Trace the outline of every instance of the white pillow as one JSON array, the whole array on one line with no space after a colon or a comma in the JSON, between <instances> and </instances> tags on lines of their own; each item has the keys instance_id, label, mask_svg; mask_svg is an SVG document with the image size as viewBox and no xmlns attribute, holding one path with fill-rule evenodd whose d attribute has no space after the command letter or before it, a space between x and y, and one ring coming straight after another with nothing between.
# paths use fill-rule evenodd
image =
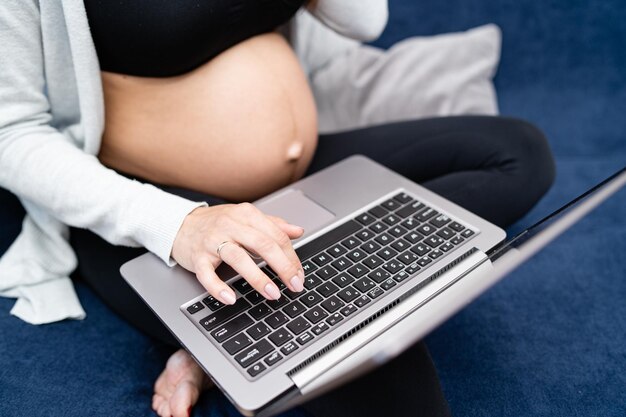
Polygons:
<instances>
[{"instance_id":1,"label":"white pillow","mask_svg":"<svg viewBox=\"0 0 626 417\"><path fill-rule=\"evenodd\" d=\"M499 62L501 42L500 28L494 24L488 24L468 31L427 37L415 37L404 40L387 50L351 43L342 44L343 49L335 49L326 44L326 49L338 52L333 56L325 56L321 67L307 62L311 83L319 113L319 128L321 133L333 132L389 122L437 116L472 114L494 115L498 113L496 93L492 81ZM317 44L317 49L324 46Z\"/></svg>"}]
</instances>

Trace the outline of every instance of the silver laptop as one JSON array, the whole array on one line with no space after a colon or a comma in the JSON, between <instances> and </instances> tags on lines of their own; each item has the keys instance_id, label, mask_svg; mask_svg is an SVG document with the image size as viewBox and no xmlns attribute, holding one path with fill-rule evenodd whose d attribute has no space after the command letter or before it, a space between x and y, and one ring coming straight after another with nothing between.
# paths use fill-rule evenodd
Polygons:
<instances>
[{"instance_id":1,"label":"silver laptop","mask_svg":"<svg viewBox=\"0 0 626 417\"><path fill-rule=\"evenodd\" d=\"M273 271L260 260L259 266L280 286L283 296L277 301L267 301L229 268L220 266L217 273L235 289L238 299L233 306L224 306L208 294L192 274L179 267L168 268L152 254L145 254L121 266L121 274L150 307L238 409L245 415L272 415L312 398L396 356L466 305L626 183L626 174L623 170L539 224L506 242L504 230L363 156L353 156L255 202L261 210L302 226L307 233L293 243L305 269L305 291L292 294L277 278Z\"/></svg>"}]
</instances>

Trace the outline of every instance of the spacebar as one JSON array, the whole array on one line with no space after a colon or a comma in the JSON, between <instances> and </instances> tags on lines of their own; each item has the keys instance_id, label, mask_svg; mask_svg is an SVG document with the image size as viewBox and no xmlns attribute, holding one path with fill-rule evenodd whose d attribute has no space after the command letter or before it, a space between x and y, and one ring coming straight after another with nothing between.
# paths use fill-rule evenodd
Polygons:
<instances>
[{"instance_id":1,"label":"spacebar","mask_svg":"<svg viewBox=\"0 0 626 417\"><path fill-rule=\"evenodd\" d=\"M316 254L321 251L329 248L334 244L360 229L361 225L353 220L350 220L316 239L295 250L300 260L304 260Z\"/></svg>"}]
</instances>

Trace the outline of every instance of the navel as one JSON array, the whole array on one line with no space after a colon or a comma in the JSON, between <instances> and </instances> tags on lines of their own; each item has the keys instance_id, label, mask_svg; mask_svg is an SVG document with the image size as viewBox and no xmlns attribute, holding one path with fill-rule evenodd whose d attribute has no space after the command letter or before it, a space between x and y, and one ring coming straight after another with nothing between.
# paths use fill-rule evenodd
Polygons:
<instances>
[{"instance_id":1,"label":"navel","mask_svg":"<svg viewBox=\"0 0 626 417\"><path fill-rule=\"evenodd\" d=\"M293 142L287 149L286 156L288 161L290 162L294 162L301 158L303 153L303 144L300 142Z\"/></svg>"}]
</instances>

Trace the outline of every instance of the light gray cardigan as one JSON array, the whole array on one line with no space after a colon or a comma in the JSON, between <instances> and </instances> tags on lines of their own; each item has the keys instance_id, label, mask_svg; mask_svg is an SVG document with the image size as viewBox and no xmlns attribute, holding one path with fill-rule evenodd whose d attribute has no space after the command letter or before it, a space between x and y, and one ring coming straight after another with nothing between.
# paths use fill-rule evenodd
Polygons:
<instances>
[{"instance_id":1,"label":"light gray cardigan","mask_svg":"<svg viewBox=\"0 0 626 417\"><path fill-rule=\"evenodd\" d=\"M174 239L184 218L191 210L206 203L192 202L164 192L153 186L130 180L101 165L97 158L104 124L104 108L99 66L82 0L1 0L0 8L0 186L17 194L27 211L21 234L0 260L0 295L18 299L11 313L33 324L47 323L68 318L82 319L85 315L68 276L76 267L76 257L68 242L68 225L90 229L115 245L143 246L172 266L170 254ZM316 0L310 10L318 19L339 33L355 39L371 39L378 36L387 22L387 0Z\"/></svg>"}]
</instances>

